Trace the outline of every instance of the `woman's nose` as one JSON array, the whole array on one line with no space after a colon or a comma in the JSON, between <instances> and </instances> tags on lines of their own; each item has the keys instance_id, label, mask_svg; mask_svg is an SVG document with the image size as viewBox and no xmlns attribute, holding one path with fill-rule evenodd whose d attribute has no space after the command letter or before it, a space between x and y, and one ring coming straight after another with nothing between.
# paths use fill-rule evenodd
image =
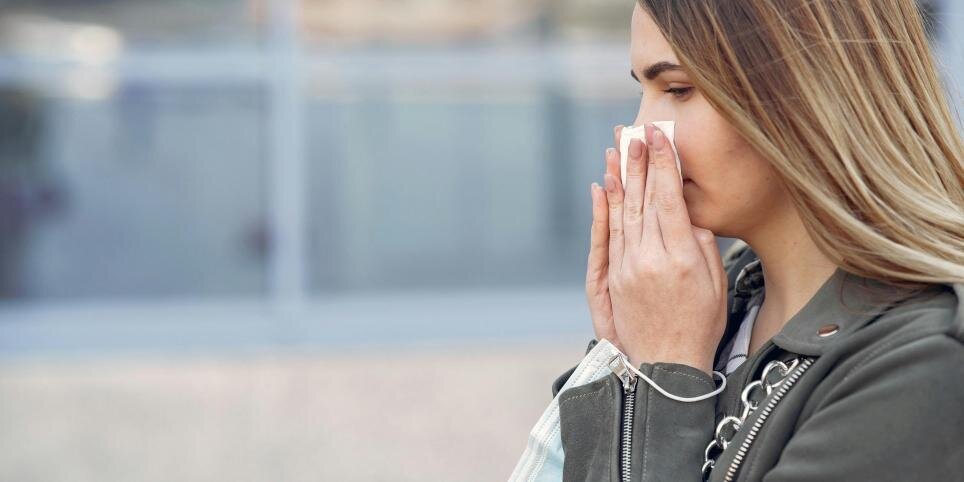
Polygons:
<instances>
[{"instance_id":1,"label":"woman's nose","mask_svg":"<svg viewBox=\"0 0 964 482\"><path fill-rule=\"evenodd\" d=\"M659 114L651 111L646 113L646 115L639 115L635 120L633 126L641 126L648 123L655 121L663 120L663 118L659 117Z\"/></svg>"},{"instance_id":2,"label":"woman's nose","mask_svg":"<svg viewBox=\"0 0 964 482\"><path fill-rule=\"evenodd\" d=\"M639 111L633 125L635 126L639 126L656 121L666 120L670 120L674 118L669 109L663 108L653 105Z\"/></svg>"},{"instance_id":3,"label":"woman's nose","mask_svg":"<svg viewBox=\"0 0 964 482\"><path fill-rule=\"evenodd\" d=\"M636 126L642 126L648 123L650 123L657 120L661 120L658 118L652 117L646 116L648 117L637 117L633 125Z\"/></svg>"}]
</instances>

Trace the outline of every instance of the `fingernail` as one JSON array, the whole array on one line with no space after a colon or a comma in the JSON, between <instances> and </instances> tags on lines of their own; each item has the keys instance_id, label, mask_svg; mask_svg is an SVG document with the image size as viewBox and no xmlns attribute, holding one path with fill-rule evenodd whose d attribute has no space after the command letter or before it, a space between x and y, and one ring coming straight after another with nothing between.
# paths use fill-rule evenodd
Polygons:
<instances>
[{"instance_id":1,"label":"fingernail","mask_svg":"<svg viewBox=\"0 0 964 482\"><path fill-rule=\"evenodd\" d=\"M605 154L607 159L612 159L615 154L615 148L609 147L611 148L607 148Z\"/></svg>"},{"instance_id":2,"label":"fingernail","mask_svg":"<svg viewBox=\"0 0 964 482\"><path fill-rule=\"evenodd\" d=\"M629 150L629 154L632 159L636 159L641 157L643 150L643 146L642 142L632 142L638 139L633 139L630 143Z\"/></svg>"},{"instance_id":3,"label":"fingernail","mask_svg":"<svg viewBox=\"0 0 964 482\"><path fill-rule=\"evenodd\" d=\"M611 193L615 193L616 186L614 176L607 173L604 177L604 182L607 190Z\"/></svg>"},{"instance_id":4,"label":"fingernail","mask_svg":"<svg viewBox=\"0 0 964 482\"><path fill-rule=\"evenodd\" d=\"M655 151L661 151L664 147L666 143L664 134L658 129L654 127L653 140L653 147Z\"/></svg>"},{"instance_id":5,"label":"fingernail","mask_svg":"<svg viewBox=\"0 0 964 482\"><path fill-rule=\"evenodd\" d=\"M653 131L655 128L653 124L646 124L645 130L646 140L648 145L652 146L653 144Z\"/></svg>"}]
</instances>

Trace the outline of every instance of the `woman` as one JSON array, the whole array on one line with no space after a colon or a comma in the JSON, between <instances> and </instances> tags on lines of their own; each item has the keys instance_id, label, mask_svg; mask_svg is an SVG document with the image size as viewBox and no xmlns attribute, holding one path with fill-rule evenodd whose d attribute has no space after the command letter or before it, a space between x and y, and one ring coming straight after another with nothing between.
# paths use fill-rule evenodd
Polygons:
<instances>
[{"instance_id":1,"label":"woman","mask_svg":"<svg viewBox=\"0 0 964 482\"><path fill-rule=\"evenodd\" d=\"M586 286L596 338L610 343L622 354L609 360L611 373L588 383L567 385L572 369L552 384L558 399L565 481L642 480L700 481L964 480L964 196L964 151L930 52L921 16L913 0L771 0L703 1L639 0L631 18L631 74L641 82L642 98L635 126L661 120L676 120L675 144L686 182L680 184L670 143L649 127L646 145L632 140L624 189L616 150L607 150L605 186L592 185L593 220ZM721 260L713 234L743 241ZM583 364L595 355L595 339Z\"/></svg>"}]
</instances>

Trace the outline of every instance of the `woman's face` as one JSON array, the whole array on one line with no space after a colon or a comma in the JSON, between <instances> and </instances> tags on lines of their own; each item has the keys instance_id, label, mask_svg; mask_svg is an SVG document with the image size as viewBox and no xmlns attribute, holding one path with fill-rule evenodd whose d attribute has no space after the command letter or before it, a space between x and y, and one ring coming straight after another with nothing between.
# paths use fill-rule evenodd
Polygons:
<instances>
[{"instance_id":1,"label":"woman's face","mask_svg":"<svg viewBox=\"0 0 964 482\"><path fill-rule=\"evenodd\" d=\"M675 67L678 61L670 46L650 16L637 4L632 15L630 52L633 75L641 81L642 98L634 125L663 120L676 120L675 143L680 157L682 176L689 181L684 183L683 192L692 224L708 229L721 236L745 238L773 216L782 215L789 206L789 199L780 186L775 171L710 105L689 81L687 73L679 68L660 69L658 64L665 62Z\"/></svg>"}]
</instances>

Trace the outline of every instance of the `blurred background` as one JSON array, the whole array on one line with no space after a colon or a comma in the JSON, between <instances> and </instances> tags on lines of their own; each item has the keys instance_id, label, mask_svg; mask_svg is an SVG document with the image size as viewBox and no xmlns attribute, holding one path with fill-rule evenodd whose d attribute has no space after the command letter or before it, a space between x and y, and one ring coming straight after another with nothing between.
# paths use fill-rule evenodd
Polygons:
<instances>
[{"instance_id":1,"label":"blurred background","mask_svg":"<svg viewBox=\"0 0 964 482\"><path fill-rule=\"evenodd\" d=\"M583 292L591 204L588 185L601 180L603 150L612 144L612 126L632 123L638 106L638 87L628 74L630 0L487 0L0 0L0 481L76 481L485 481L506 479L525 446L526 436L551 397L551 380L579 361L592 332ZM947 0L922 3L934 20L932 40L959 111L964 61L964 2Z\"/></svg>"}]
</instances>

